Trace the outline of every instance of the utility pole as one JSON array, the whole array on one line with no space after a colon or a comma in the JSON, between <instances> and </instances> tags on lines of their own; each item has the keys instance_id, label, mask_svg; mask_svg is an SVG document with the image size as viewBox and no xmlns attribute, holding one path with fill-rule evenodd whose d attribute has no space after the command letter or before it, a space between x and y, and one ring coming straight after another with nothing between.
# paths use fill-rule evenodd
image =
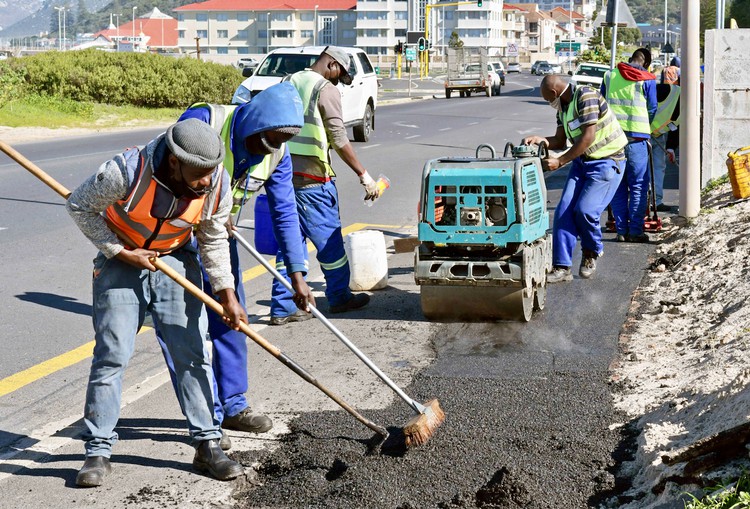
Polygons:
<instances>
[{"instance_id":1,"label":"utility pole","mask_svg":"<svg viewBox=\"0 0 750 509\"><path fill-rule=\"evenodd\" d=\"M58 47L61 52L62 50L62 11L64 11L64 7L60 7L56 6L53 8L58 11Z\"/></svg>"},{"instance_id":2,"label":"utility pole","mask_svg":"<svg viewBox=\"0 0 750 509\"><path fill-rule=\"evenodd\" d=\"M699 102L700 76L699 31L700 14L699 3L692 0L682 0L681 24L682 28L682 59L680 83L681 87L680 107L681 111L681 121L679 137L680 154L679 169L679 214L684 217L691 218L696 217L700 210L700 106Z\"/></svg>"},{"instance_id":3,"label":"utility pole","mask_svg":"<svg viewBox=\"0 0 750 509\"><path fill-rule=\"evenodd\" d=\"M119 26L120 24L119 19L121 14L117 13L116 13L112 15L115 16L116 20L116 51L119 52L120 41Z\"/></svg>"},{"instance_id":4,"label":"utility pole","mask_svg":"<svg viewBox=\"0 0 750 509\"><path fill-rule=\"evenodd\" d=\"M617 46L617 37L619 1L617 0L608 0L614 2L613 9L613 16L612 39L612 43L610 65L610 69L614 69L616 60Z\"/></svg>"},{"instance_id":5,"label":"utility pole","mask_svg":"<svg viewBox=\"0 0 750 509\"><path fill-rule=\"evenodd\" d=\"M313 41L313 46L316 46L317 44L318 21L318 9L319 5L316 4L314 7L314 20Z\"/></svg>"},{"instance_id":6,"label":"utility pole","mask_svg":"<svg viewBox=\"0 0 750 509\"><path fill-rule=\"evenodd\" d=\"M196 45L196 56L199 61L200 59L200 45L199 43L200 37L195 37Z\"/></svg>"}]
</instances>

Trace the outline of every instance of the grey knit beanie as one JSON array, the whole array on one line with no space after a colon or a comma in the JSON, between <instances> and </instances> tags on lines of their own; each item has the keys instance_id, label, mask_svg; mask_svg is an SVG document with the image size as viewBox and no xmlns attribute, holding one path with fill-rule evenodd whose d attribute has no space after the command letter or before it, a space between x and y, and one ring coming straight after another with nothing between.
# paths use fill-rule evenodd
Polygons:
<instances>
[{"instance_id":1,"label":"grey knit beanie","mask_svg":"<svg viewBox=\"0 0 750 509\"><path fill-rule=\"evenodd\" d=\"M210 125L195 118L190 118L178 122L169 127L166 132L166 142L169 149L182 163L195 167L205 169L215 168L224 160L225 154L224 146L219 135Z\"/></svg>"},{"instance_id":2,"label":"grey knit beanie","mask_svg":"<svg viewBox=\"0 0 750 509\"><path fill-rule=\"evenodd\" d=\"M297 126L286 126L284 127L279 127L272 130L283 134L289 134L295 136L301 131L301 128Z\"/></svg>"}]
</instances>

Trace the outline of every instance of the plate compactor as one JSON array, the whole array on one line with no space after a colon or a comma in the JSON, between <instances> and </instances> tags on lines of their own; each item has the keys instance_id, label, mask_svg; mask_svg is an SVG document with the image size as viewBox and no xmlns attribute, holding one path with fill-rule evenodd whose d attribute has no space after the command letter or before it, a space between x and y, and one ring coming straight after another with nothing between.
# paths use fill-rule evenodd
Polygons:
<instances>
[{"instance_id":1,"label":"plate compactor","mask_svg":"<svg viewBox=\"0 0 750 509\"><path fill-rule=\"evenodd\" d=\"M426 318L438 321L459 321L530 320L534 309L543 310L546 297L546 278L552 267L552 240L548 232L547 194L540 155L546 156L546 145L542 145L538 154L537 147L507 143L503 157L496 157L494 148L488 145L479 145L475 157L447 157L428 161L423 169L419 212L418 236L420 244L415 251L415 281L421 288L421 307ZM490 158L479 157L483 149L489 150Z\"/></svg>"}]
</instances>

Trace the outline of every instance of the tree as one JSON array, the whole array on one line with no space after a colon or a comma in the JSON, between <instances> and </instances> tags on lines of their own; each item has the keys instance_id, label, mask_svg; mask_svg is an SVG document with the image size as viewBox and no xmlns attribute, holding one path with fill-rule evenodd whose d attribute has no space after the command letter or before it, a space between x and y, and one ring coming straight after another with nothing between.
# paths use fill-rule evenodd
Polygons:
<instances>
[{"instance_id":1,"label":"tree","mask_svg":"<svg viewBox=\"0 0 750 509\"><path fill-rule=\"evenodd\" d=\"M453 31L451 34L448 44L450 48L460 48L464 46L464 43L460 38L457 32Z\"/></svg>"},{"instance_id":2,"label":"tree","mask_svg":"<svg viewBox=\"0 0 750 509\"><path fill-rule=\"evenodd\" d=\"M734 0L729 8L729 15L727 20L734 18L740 28L750 28L750 0Z\"/></svg>"}]
</instances>

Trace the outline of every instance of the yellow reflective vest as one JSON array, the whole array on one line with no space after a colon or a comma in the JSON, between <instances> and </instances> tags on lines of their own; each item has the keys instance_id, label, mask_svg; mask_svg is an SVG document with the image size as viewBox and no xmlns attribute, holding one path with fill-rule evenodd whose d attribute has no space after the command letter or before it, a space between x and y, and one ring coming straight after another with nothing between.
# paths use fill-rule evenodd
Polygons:
<instances>
[{"instance_id":1,"label":"yellow reflective vest","mask_svg":"<svg viewBox=\"0 0 750 509\"><path fill-rule=\"evenodd\" d=\"M670 131L676 130L680 123L680 112L676 120L672 120L673 113L678 103L680 95L680 86L674 85L670 85L670 91L667 97L662 101L658 103L656 113L651 123L651 136L658 137Z\"/></svg>"},{"instance_id":2,"label":"yellow reflective vest","mask_svg":"<svg viewBox=\"0 0 750 509\"><path fill-rule=\"evenodd\" d=\"M627 80L621 76L619 69L615 68L607 73L604 78L606 89L606 100L623 130L632 133L650 133L651 129L648 115L647 102L643 89L642 82Z\"/></svg>"},{"instance_id":3,"label":"yellow reflective vest","mask_svg":"<svg viewBox=\"0 0 750 509\"><path fill-rule=\"evenodd\" d=\"M596 133L594 141L585 151L585 156L591 159L603 159L619 153L627 144L627 137L609 107L605 114L598 119L596 126ZM577 109L578 98L583 87L575 87L572 100L564 111L558 113L567 137L574 142L583 135Z\"/></svg>"}]
</instances>

